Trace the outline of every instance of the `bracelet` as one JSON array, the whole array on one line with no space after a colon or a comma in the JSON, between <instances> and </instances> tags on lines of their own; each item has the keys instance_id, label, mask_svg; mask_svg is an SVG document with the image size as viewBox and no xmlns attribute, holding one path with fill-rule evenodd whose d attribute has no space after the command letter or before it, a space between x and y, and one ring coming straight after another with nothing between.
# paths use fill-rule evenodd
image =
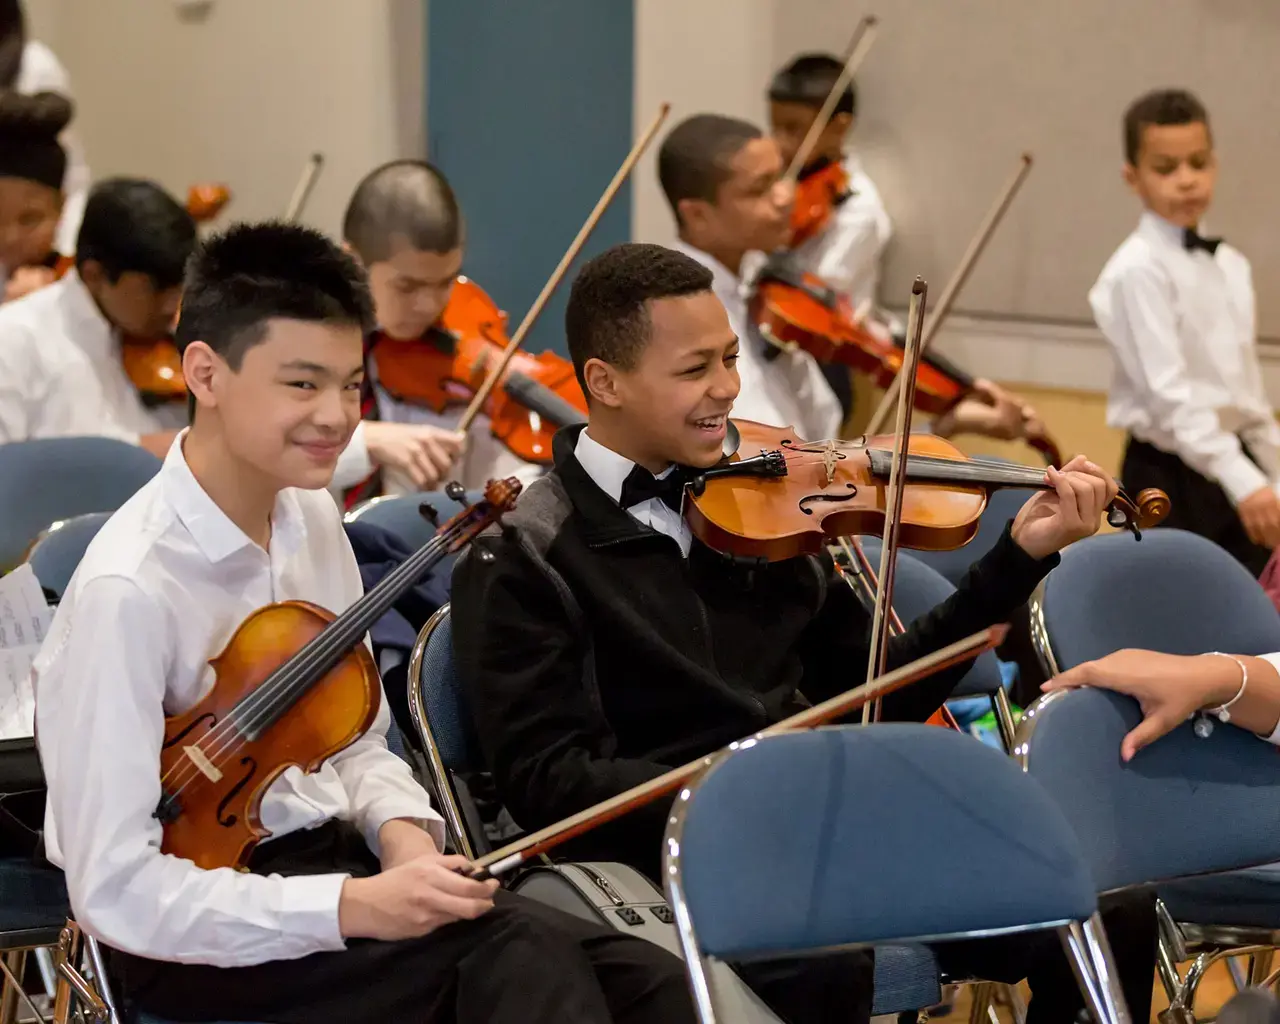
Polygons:
<instances>
[{"instance_id":1,"label":"bracelet","mask_svg":"<svg viewBox=\"0 0 1280 1024\"><path fill-rule=\"evenodd\" d=\"M1244 694L1248 683L1248 670L1246 665L1239 657L1221 652L1207 652L1212 655L1227 658L1233 661L1239 666L1242 676L1241 685L1235 696L1225 703L1215 708L1203 708L1201 713L1215 715L1221 722L1226 723L1230 721L1230 707L1236 703Z\"/></svg>"}]
</instances>

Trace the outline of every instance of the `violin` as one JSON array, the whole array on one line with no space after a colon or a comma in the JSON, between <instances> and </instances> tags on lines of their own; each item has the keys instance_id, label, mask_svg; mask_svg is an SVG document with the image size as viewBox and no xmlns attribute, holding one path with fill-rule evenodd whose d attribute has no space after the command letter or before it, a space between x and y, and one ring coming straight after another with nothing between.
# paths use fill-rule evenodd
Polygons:
<instances>
[{"instance_id":1,"label":"violin","mask_svg":"<svg viewBox=\"0 0 1280 1024\"><path fill-rule=\"evenodd\" d=\"M201 868L244 867L255 845L268 834L258 812L267 788L289 767L315 772L328 759L351 745L371 727L379 710L382 688L372 656L363 641L366 632L398 598L450 554L456 553L512 507L522 487L517 478L489 482L482 500L462 510L395 571L338 616L303 600L269 604L247 617L213 663L217 677L210 692L187 712L166 718L160 761L162 796L154 815L163 823L162 852L190 860ZM460 503L465 490L455 482L446 491Z\"/></svg>"},{"instance_id":2,"label":"violin","mask_svg":"<svg viewBox=\"0 0 1280 1024\"><path fill-rule=\"evenodd\" d=\"M795 248L825 232L837 207L851 196L848 174L841 161L830 161L802 171L795 183L795 192L791 214L791 248Z\"/></svg>"},{"instance_id":3,"label":"violin","mask_svg":"<svg viewBox=\"0 0 1280 1024\"><path fill-rule=\"evenodd\" d=\"M683 507L693 535L713 549L741 558L775 561L821 551L825 545L842 536L884 533L893 437L803 442L791 428L734 420L741 437L737 452L692 478ZM1049 489L1043 469L967 457L947 440L930 435L910 434L901 493L900 544L918 550L953 550L973 539L991 491L1001 487ZM1136 537L1168 516L1170 501L1165 493L1151 487L1139 493L1136 500L1121 490L1106 512L1109 525L1130 530Z\"/></svg>"},{"instance_id":4,"label":"violin","mask_svg":"<svg viewBox=\"0 0 1280 1024\"><path fill-rule=\"evenodd\" d=\"M441 412L451 405L467 403L478 392L510 341L506 333L506 316L480 286L466 277L457 279L438 323L423 338L405 341L378 332L368 345L379 383L395 400ZM551 462L551 440L557 428L586 421L586 401L571 362L548 350L536 356L521 350L513 354L483 408L490 420L492 435L524 461L543 464Z\"/></svg>"},{"instance_id":5,"label":"violin","mask_svg":"<svg viewBox=\"0 0 1280 1024\"><path fill-rule=\"evenodd\" d=\"M196 223L206 223L214 219L231 200L231 193L226 185L214 183L203 183L190 186L187 197L186 209Z\"/></svg>"}]
</instances>

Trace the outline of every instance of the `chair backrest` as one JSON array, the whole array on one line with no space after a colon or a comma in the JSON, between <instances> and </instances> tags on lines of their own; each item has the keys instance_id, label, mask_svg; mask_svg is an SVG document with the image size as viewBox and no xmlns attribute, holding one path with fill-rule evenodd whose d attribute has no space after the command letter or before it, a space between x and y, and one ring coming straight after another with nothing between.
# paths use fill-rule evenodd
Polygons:
<instances>
[{"instance_id":1,"label":"chair backrest","mask_svg":"<svg viewBox=\"0 0 1280 1024\"><path fill-rule=\"evenodd\" d=\"M900 550L895 574L894 591L894 606L905 626L940 604L955 592L955 585L932 567L915 556L919 553ZM995 655L988 650L979 656L953 692L953 696L968 696L993 693L1003 685L1000 667ZM862 537L862 545L874 569L878 572L882 543L878 537Z\"/></svg>"},{"instance_id":2,"label":"chair backrest","mask_svg":"<svg viewBox=\"0 0 1280 1024\"><path fill-rule=\"evenodd\" d=\"M1144 532L1139 542L1128 532L1097 536L1067 547L1058 566L1049 574L1032 606L1032 631L1040 657L1051 674L1124 648L1148 649L1173 654L1198 654L1217 649L1248 655L1280 651L1280 614L1256 580L1226 551L1205 538L1178 529L1158 528Z\"/></svg>"},{"instance_id":3,"label":"chair backrest","mask_svg":"<svg viewBox=\"0 0 1280 1024\"><path fill-rule=\"evenodd\" d=\"M431 539L437 529L418 511L424 503L436 509L441 525L463 508L440 491L405 495L376 497L360 504L346 514L346 521L371 523L394 533L413 549L417 549ZM464 500L470 505L483 497L482 491L468 491Z\"/></svg>"},{"instance_id":4,"label":"chair backrest","mask_svg":"<svg viewBox=\"0 0 1280 1024\"><path fill-rule=\"evenodd\" d=\"M667 888L674 905L686 904L699 949L721 959L790 953L839 945L907 941L985 931L1013 931L1086 919L1096 908L1095 892L1076 839L1059 810L1010 757L953 732L914 724L881 724L874 728L846 727L782 734L746 743L721 758L677 799L665 843Z\"/></svg>"},{"instance_id":5,"label":"chair backrest","mask_svg":"<svg viewBox=\"0 0 1280 1024\"><path fill-rule=\"evenodd\" d=\"M27 559L42 586L60 595L64 592L87 547L113 512L96 512L77 516L51 524L41 535L31 550Z\"/></svg>"},{"instance_id":6,"label":"chair backrest","mask_svg":"<svg viewBox=\"0 0 1280 1024\"><path fill-rule=\"evenodd\" d=\"M0 569L20 563L34 539L51 523L87 513L115 511L160 470L161 460L141 447L106 437L59 437L0 444Z\"/></svg>"},{"instance_id":7,"label":"chair backrest","mask_svg":"<svg viewBox=\"0 0 1280 1024\"><path fill-rule=\"evenodd\" d=\"M1194 874L1280 861L1280 750L1236 727L1217 723L1208 738L1197 738L1189 722L1139 752L1127 765L1118 757L1122 738L1143 719L1134 699L1101 689L1085 688L1046 695L1026 710L1017 730L1015 751L1026 770L1049 793L1070 823L1101 892Z\"/></svg>"},{"instance_id":8,"label":"chair backrest","mask_svg":"<svg viewBox=\"0 0 1280 1024\"><path fill-rule=\"evenodd\" d=\"M451 772L467 772L484 770L469 712L465 703L453 653L450 606L446 604L435 613L423 629L412 655L409 672L414 719L425 750L433 747L438 751L443 768Z\"/></svg>"},{"instance_id":9,"label":"chair backrest","mask_svg":"<svg viewBox=\"0 0 1280 1024\"><path fill-rule=\"evenodd\" d=\"M912 552L918 559L938 572L954 586L958 586L970 567L992 548L1025 502L1036 492L1025 488L996 489L991 495L975 536L966 546L949 551L926 551Z\"/></svg>"}]
</instances>

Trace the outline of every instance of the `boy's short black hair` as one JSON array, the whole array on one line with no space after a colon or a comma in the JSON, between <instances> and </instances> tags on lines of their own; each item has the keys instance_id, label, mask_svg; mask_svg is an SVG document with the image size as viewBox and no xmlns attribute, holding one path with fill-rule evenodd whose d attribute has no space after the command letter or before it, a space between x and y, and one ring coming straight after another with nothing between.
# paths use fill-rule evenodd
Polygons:
<instances>
[{"instance_id":1,"label":"boy's short black hair","mask_svg":"<svg viewBox=\"0 0 1280 1024\"><path fill-rule=\"evenodd\" d=\"M174 339L181 350L197 339L207 344L237 371L246 351L264 339L270 319L285 319L355 326L367 335L374 327L373 305L366 276L358 261L320 232L293 223L238 224L203 242L191 257L187 270L180 317Z\"/></svg>"},{"instance_id":2,"label":"boy's short black hair","mask_svg":"<svg viewBox=\"0 0 1280 1024\"><path fill-rule=\"evenodd\" d=\"M0 89L10 89L14 84L19 73L27 40L26 24L21 0L0 0Z\"/></svg>"},{"instance_id":3,"label":"boy's short black hair","mask_svg":"<svg viewBox=\"0 0 1280 1024\"><path fill-rule=\"evenodd\" d=\"M843 72L844 66L836 57L822 53L810 53L798 56L775 74L769 87L768 98L774 102L800 104L820 111L831 89ZM857 96L855 84L850 79L832 110L832 115L843 113L856 117L857 107Z\"/></svg>"},{"instance_id":4,"label":"boy's short black hair","mask_svg":"<svg viewBox=\"0 0 1280 1024\"><path fill-rule=\"evenodd\" d=\"M720 185L730 177L729 162L749 142L762 136L761 130L747 121L719 115L699 114L685 119L668 134L661 146L658 156L658 170L660 182L668 202L679 221L679 201L686 199L699 199L714 203Z\"/></svg>"},{"instance_id":5,"label":"boy's short black hair","mask_svg":"<svg viewBox=\"0 0 1280 1024\"><path fill-rule=\"evenodd\" d=\"M73 105L65 96L48 91L29 95L10 90L0 90L0 177L16 178L34 182L61 193L67 165L67 153L58 138L73 116Z\"/></svg>"},{"instance_id":6,"label":"boy's short black hair","mask_svg":"<svg viewBox=\"0 0 1280 1024\"><path fill-rule=\"evenodd\" d=\"M612 247L585 264L574 281L566 306L565 323L568 347L581 387L586 391L584 365L593 357L625 370L634 368L648 339L651 325L648 305L652 300L685 296L712 290L712 272L686 254L658 245L646 243L626 243Z\"/></svg>"},{"instance_id":7,"label":"boy's short black hair","mask_svg":"<svg viewBox=\"0 0 1280 1024\"><path fill-rule=\"evenodd\" d=\"M1141 147L1143 132L1148 125L1179 125L1204 123L1208 130L1209 124L1207 110L1198 98L1188 91L1181 89L1162 89L1149 92L1132 103L1125 113L1123 121L1123 138L1126 161L1131 165L1136 166Z\"/></svg>"},{"instance_id":8,"label":"boy's short black hair","mask_svg":"<svg viewBox=\"0 0 1280 1024\"><path fill-rule=\"evenodd\" d=\"M95 185L89 193L77 239L75 256L78 269L88 260L98 261L110 281L116 282L125 271L146 274L158 289L174 288L182 283L185 264L196 244L197 229L189 212L157 184L149 180L119 177L106 179Z\"/></svg>"},{"instance_id":9,"label":"boy's short black hair","mask_svg":"<svg viewBox=\"0 0 1280 1024\"><path fill-rule=\"evenodd\" d=\"M463 240L463 226L460 208L453 190L441 172L431 164L421 160L398 160L381 166L370 173L357 185L347 208L343 225L343 237L367 266L387 259L392 255L394 237L402 237L414 250L444 254L459 249Z\"/></svg>"}]
</instances>

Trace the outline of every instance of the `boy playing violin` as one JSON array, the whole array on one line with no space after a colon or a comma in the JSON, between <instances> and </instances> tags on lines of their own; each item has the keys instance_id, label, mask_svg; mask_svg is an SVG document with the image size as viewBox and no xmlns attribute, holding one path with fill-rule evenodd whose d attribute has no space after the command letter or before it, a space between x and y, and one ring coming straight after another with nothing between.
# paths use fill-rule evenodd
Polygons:
<instances>
[{"instance_id":1,"label":"boy playing violin","mask_svg":"<svg viewBox=\"0 0 1280 1024\"><path fill-rule=\"evenodd\" d=\"M364 336L374 321L366 280L357 263L320 234L298 226L239 226L206 243L190 263L177 335L185 378L196 405L191 425L171 446L161 471L105 524L80 563L33 668L39 750L48 777L47 852L66 872L72 909L82 927L110 947L109 964L129 1020L141 1011L170 1019L383 1024L387 1021L680 1024L694 1019L680 961L655 946L537 905L460 874L466 860L441 853L442 821L405 762L387 749L388 711L382 700L370 730L309 774L292 767L270 784L260 810L270 838L256 846L247 870L206 869L162 851L160 759L165 719L194 705L214 684L210 664L246 617L266 603L310 601L338 615L363 596L363 586L336 507L323 492L359 421Z\"/></svg>"},{"instance_id":2,"label":"boy playing violin","mask_svg":"<svg viewBox=\"0 0 1280 1024\"><path fill-rule=\"evenodd\" d=\"M799 268L814 274L849 300L852 309L866 312L863 326L887 339L896 328L876 317L881 258L892 233L892 223L879 192L848 140L856 125L858 95L852 80L844 88L799 177L800 182L837 164L842 168L848 186L837 198L825 229L793 246L792 251ZM797 56L774 75L768 90L770 127L785 166L792 162L843 70L841 62L829 54L813 53ZM1033 410L1022 398L985 379L977 379L971 394L931 424L931 432L945 437L970 433L1011 440L1044 431ZM822 369L841 401L847 419L852 399L848 368L831 362Z\"/></svg>"},{"instance_id":3,"label":"boy playing violin","mask_svg":"<svg viewBox=\"0 0 1280 1024\"><path fill-rule=\"evenodd\" d=\"M187 405L182 399L154 403L126 373L122 350L126 338L167 339L178 309L184 265L196 242L196 228L188 212L161 188L150 181L120 178L102 181L92 189L78 235L75 267L54 283L0 307L0 443L55 436L96 435L120 438L163 456L176 431L187 419Z\"/></svg>"},{"instance_id":4,"label":"boy playing violin","mask_svg":"<svg viewBox=\"0 0 1280 1024\"><path fill-rule=\"evenodd\" d=\"M720 461L729 414L738 412L745 344L716 292L724 273L681 251L634 243L613 248L585 265L573 286L565 316L569 349L590 404L589 424L557 434L554 470L527 489L499 532L483 534L455 568L452 595L454 649L482 748L500 799L523 830L540 828L721 747L858 683L867 667L869 618L826 554L758 565L735 563L697 542L681 514L683 488L691 471ZM1117 485L1096 466L1079 456L1061 471L1047 470L1048 490L1032 497L951 598L889 642L889 665L899 665L1007 618L1057 562L1060 548L1095 531ZM794 963L743 966L740 973L791 1023L868 1019L872 972L868 954L856 953ZM982 977L1017 980L1032 969L1037 989L1037 1020L1070 1020L1082 1003L1056 939L1051 936L1032 963L1011 944L946 946L951 962L968 964L995 948ZM656 880L668 807L656 803L592 831L564 849L568 857L629 862ZM922 721L940 706L968 667L959 665L884 699L885 718ZM1140 916L1139 938L1114 942L1140 958L1129 996L1136 1013L1150 999L1154 916ZM766 190L734 202L768 202Z\"/></svg>"},{"instance_id":5,"label":"boy playing violin","mask_svg":"<svg viewBox=\"0 0 1280 1024\"><path fill-rule=\"evenodd\" d=\"M514 475L532 480L541 470L511 454L491 434L487 417L479 416L468 431L464 446L455 429L470 395L460 392L441 412L408 396L392 394L380 379L379 362L395 358L399 345L435 345L452 352L453 341L441 323L463 266L465 235L462 214L452 188L439 170L424 161L399 160L374 169L356 188L345 214L343 229L345 243L367 268L379 326L368 338L368 373L364 400L366 441L372 461L385 467L381 477L368 477L347 495L350 503L384 489L392 493L431 488L447 474L470 488L482 488L487 480ZM348 458L361 449L358 437Z\"/></svg>"},{"instance_id":6,"label":"boy playing violin","mask_svg":"<svg viewBox=\"0 0 1280 1024\"><path fill-rule=\"evenodd\" d=\"M1206 110L1197 98L1182 90L1160 90L1141 97L1128 108L1123 121L1125 181L1145 206L1137 226L1109 260L1088 296L1097 322L1116 354L1107 422L1128 432L1122 472L1127 484L1137 488L1158 487L1169 495L1173 509L1165 524L1199 534L1221 545L1258 577L1280 541L1280 430L1265 392L1256 346L1256 302L1249 261L1233 246L1200 233L1216 185L1217 162Z\"/></svg>"}]
</instances>

